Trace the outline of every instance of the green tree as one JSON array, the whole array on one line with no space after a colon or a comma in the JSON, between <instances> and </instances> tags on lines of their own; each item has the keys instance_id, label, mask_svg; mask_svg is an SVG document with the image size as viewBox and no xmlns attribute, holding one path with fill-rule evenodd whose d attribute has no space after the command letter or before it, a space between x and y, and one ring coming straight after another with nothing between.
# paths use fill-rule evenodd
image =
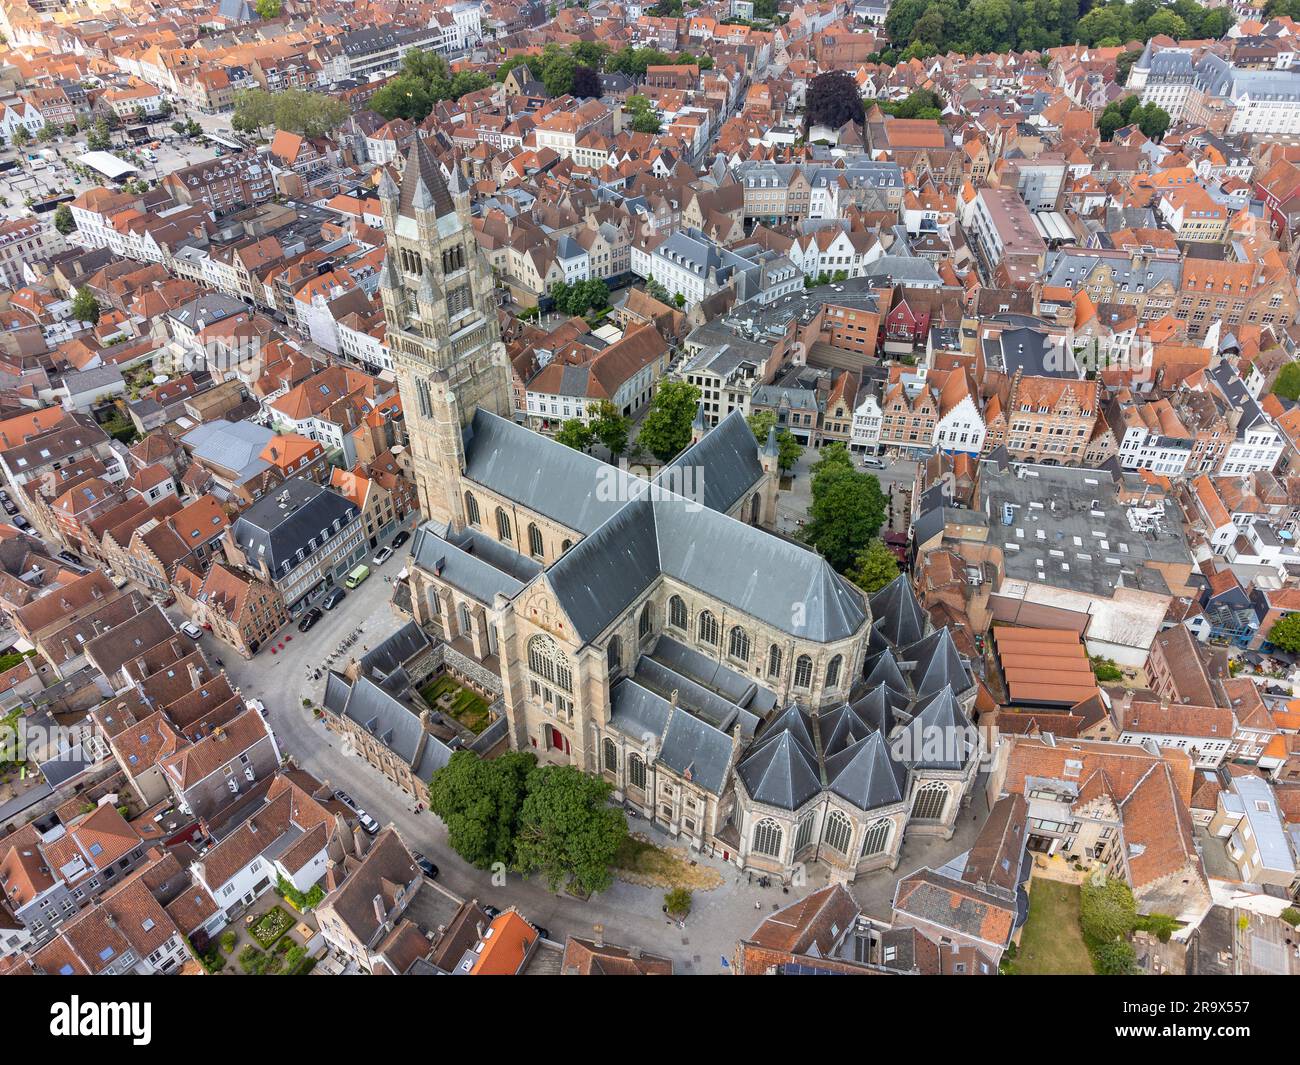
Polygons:
<instances>
[{"instance_id":1,"label":"green tree","mask_svg":"<svg viewBox=\"0 0 1300 1065\"><path fill-rule=\"evenodd\" d=\"M71 314L75 320L93 325L97 323L101 315L101 307L99 301L88 288L82 287L77 290L71 304Z\"/></svg>"},{"instance_id":2,"label":"green tree","mask_svg":"<svg viewBox=\"0 0 1300 1065\"><path fill-rule=\"evenodd\" d=\"M1188 26L1182 17L1167 9L1161 9L1152 14L1146 21L1144 27L1144 35L1148 38L1159 35L1169 36L1175 40L1182 40L1188 36Z\"/></svg>"},{"instance_id":3,"label":"green tree","mask_svg":"<svg viewBox=\"0 0 1300 1065\"><path fill-rule=\"evenodd\" d=\"M29 131L25 126L20 125L15 128L11 138L13 145L21 147L31 142L31 135Z\"/></svg>"},{"instance_id":4,"label":"green tree","mask_svg":"<svg viewBox=\"0 0 1300 1065\"><path fill-rule=\"evenodd\" d=\"M555 51L544 58L541 74L541 80L551 98L568 94L572 91L575 72L578 64L573 55L566 51Z\"/></svg>"},{"instance_id":5,"label":"green tree","mask_svg":"<svg viewBox=\"0 0 1300 1065\"><path fill-rule=\"evenodd\" d=\"M1099 975L1135 975L1138 971L1134 947L1126 940L1120 939L1098 945L1091 951L1095 970Z\"/></svg>"},{"instance_id":6,"label":"green tree","mask_svg":"<svg viewBox=\"0 0 1300 1065\"><path fill-rule=\"evenodd\" d=\"M1300 927L1300 910L1293 907L1287 907L1279 915L1281 919L1294 927Z\"/></svg>"},{"instance_id":7,"label":"green tree","mask_svg":"<svg viewBox=\"0 0 1300 1065\"><path fill-rule=\"evenodd\" d=\"M1135 109L1132 116L1132 120L1138 123L1139 127L1144 135L1153 140L1160 140L1168 129L1171 123L1171 115L1153 102L1139 108Z\"/></svg>"},{"instance_id":8,"label":"green tree","mask_svg":"<svg viewBox=\"0 0 1300 1065\"><path fill-rule=\"evenodd\" d=\"M823 448L822 457L812 468L810 519L803 532L804 539L818 549L836 570L843 572L878 532L884 521L886 505L877 477L855 469L843 444L836 443Z\"/></svg>"},{"instance_id":9,"label":"green tree","mask_svg":"<svg viewBox=\"0 0 1300 1065\"><path fill-rule=\"evenodd\" d=\"M591 428L580 419L573 418L564 421L555 434L555 440L577 451L586 451L592 444L595 438Z\"/></svg>"},{"instance_id":10,"label":"green tree","mask_svg":"<svg viewBox=\"0 0 1300 1065\"><path fill-rule=\"evenodd\" d=\"M765 410L755 412L748 416L747 421L758 443L762 444L766 443L770 430L776 426L777 417L774 411Z\"/></svg>"},{"instance_id":11,"label":"green tree","mask_svg":"<svg viewBox=\"0 0 1300 1065\"><path fill-rule=\"evenodd\" d=\"M645 283L645 292L654 299L665 305L671 304L671 296L663 286L651 276Z\"/></svg>"},{"instance_id":12,"label":"green tree","mask_svg":"<svg viewBox=\"0 0 1300 1065\"><path fill-rule=\"evenodd\" d=\"M37 140L43 143L47 143L53 140L58 136L60 131L58 127L50 123L46 123L37 131Z\"/></svg>"},{"instance_id":13,"label":"green tree","mask_svg":"<svg viewBox=\"0 0 1300 1065\"><path fill-rule=\"evenodd\" d=\"M1132 892L1124 881L1113 877L1108 877L1103 880L1088 879L1081 888L1080 917L1081 928L1085 938L1100 944L1109 943L1126 936L1134 929L1136 922L1136 905Z\"/></svg>"},{"instance_id":14,"label":"green tree","mask_svg":"<svg viewBox=\"0 0 1300 1065\"><path fill-rule=\"evenodd\" d=\"M688 889L678 887L668 891L664 896L664 906L668 915L682 920L689 914L692 904L692 894Z\"/></svg>"},{"instance_id":15,"label":"green tree","mask_svg":"<svg viewBox=\"0 0 1300 1065\"><path fill-rule=\"evenodd\" d=\"M260 19L267 20L272 20L278 18L282 12L282 4L281 0L255 0L253 7Z\"/></svg>"},{"instance_id":16,"label":"green tree","mask_svg":"<svg viewBox=\"0 0 1300 1065\"><path fill-rule=\"evenodd\" d=\"M1284 616L1272 625L1267 636L1268 641L1274 646L1288 653L1300 653L1300 613L1291 613Z\"/></svg>"},{"instance_id":17,"label":"green tree","mask_svg":"<svg viewBox=\"0 0 1300 1065\"><path fill-rule=\"evenodd\" d=\"M790 431L783 429L778 432L777 437L778 452L777 461L780 471L787 472L795 466L803 452L804 448L796 439Z\"/></svg>"},{"instance_id":18,"label":"green tree","mask_svg":"<svg viewBox=\"0 0 1300 1065\"><path fill-rule=\"evenodd\" d=\"M591 430L595 438L603 444L615 460L627 450L630 427L628 419L622 416L617 407L608 400L601 400L596 403L592 409L593 414Z\"/></svg>"},{"instance_id":19,"label":"green tree","mask_svg":"<svg viewBox=\"0 0 1300 1065\"><path fill-rule=\"evenodd\" d=\"M64 203L58 206L54 214L53 224L58 232L65 236L75 231L77 227L74 217L68 204Z\"/></svg>"},{"instance_id":20,"label":"green tree","mask_svg":"<svg viewBox=\"0 0 1300 1065\"><path fill-rule=\"evenodd\" d=\"M574 765L536 767L529 774L515 845L514 870L527 875L540 872L553 892L569 879L582 892L594 893L606 889L612 881L611 868L619 848L629 833L624 812L607 804L613 785L606 780L584 773Z\"/></svg>"},{"instance_id":21,"label":"green tree","mask_svg":"<svg viewBox=\"0 0 1300 1065\"><path fill-rule=\"evenodd\" d=\"M448 764L434 773L429 784L429 809L447 825L449 844L462 858L479 868L486 869L497 863L510 863L513 859L515 841L529 779L536 766L536 757L530 752L508 752L488 761L467 749L453 753Z\"/></svg>"},{"instance_id":22,"label":"green tree","mask_svg":"<svg viewBox=\"0 0 1300 1065\"><path fill-rule=\"evenodd\" d=\"M850 580L869 594L873 594L892 582L899 574L899 565L895 555L881 539L874 539L859 553L846 574Z\"/></svg>"},{"instance_id":23,"label":"green tree","mask_svg":"<svg viewBox=\"0 0 1300 1065\"><path fill-rule=\"evenodd\" d=\"M661 461L668 461L690 444L693 425L701 392L697 386L683 381L661 379L639 432L637 442Z\"/></svg>"}]
</instances>

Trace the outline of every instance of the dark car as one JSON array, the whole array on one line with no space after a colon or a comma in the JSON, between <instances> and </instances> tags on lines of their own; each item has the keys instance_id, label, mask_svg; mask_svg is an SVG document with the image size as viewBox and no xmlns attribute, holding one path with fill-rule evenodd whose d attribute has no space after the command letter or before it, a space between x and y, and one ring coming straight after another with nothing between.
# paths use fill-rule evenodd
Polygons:
<instances>
[{"instance_id":1,"label":"dark car","mask_svg":"<svg viewBox=\"0 0 1300 1065\"><path fill-rule=\"evenodd\" d=\"M410 533L406 531L401 531L395 536L391 542L391 547L396 550L403 546L410 538Z\"/></svg>"},{"instance_id":2,"label":"dark car","mask_svg":"<svg viewBox=\"0 0 1300 1065\"><path fill-rule=\"evenodd\" d=\"M15 504L8 500L3 501L3 508L6 514L11 515L17 514L19 509Z\"/></svg>"},{"instance_id":3,"label":"dark car","mask_svg":"<svg viewBox=\"0 0 1300 1065\"><path fill-rule=\"evenodd\" d=\"M65 550L58 553L56 557L65 562L75 565L82 565L82 559L74 553Z\"/></svg>"},{"instance_id":4,"label":"dark car","mask_svg":"<svg viewBox=\"0 0 1300 1065\"><path fill-rule=\"evenodd\" d=\"M322 601L321 606L326 610L333 610L338 604L346 596L346 591L341 588L333 588Z\"/></svg>"},{"instance_id":5,"label":"dark car","mask_svg":"<svg viewBox=\"0 0 1300 1065\"><path fill-rule=\"evenodd\" d=\"M18 529L23 530L30 528L30 524L25 517L19 515L14 517L13 523Z\"/></svg>"},{"instance_id":6,"label":"dark car","mask_svg":"<svg viewBox=\"0 0 1300 1065\"><path fill-rule=\"evenodd\" d=\"M323 615L322 611L318 608L312 606L300 620L297 627L299 632L306 633Z\"/></svg>"},{"instance_id":7,"label":"dark car","mask_svg":"<svg viewBox=\"0 0 1300 1065\"><path fill-rule=\"evenodd\" d=\"M489 917L494 919L501 914L502 911L497 907L490 905L482 905L482 909Z\"/></svg>"},{"instance_id":8,"label":"dark car","mask_svg":"<svg viewBox=\"0 0 1300 1065\"><path fill-rule=\"evenodd\" d=\"M351 810L356 811L358 808L355 802L349 794L341 790L335 790L334 794L336 799Z\"/></svg>"},{"instance_id":9,"label":"dark car","mask_svg":"<svg viewBox=\"0 0 1300 1065\"><path fill-rule=\"evenodd\" d=\"M541 926L534 924L533 927L542 939L550 941L551 937L549 930L543 926Z\"/></svg>"},{"instance_id":10,"label":"dark car","mask_svg":"<svg viewBox=\"0 0 1300 1065\"><path fill-rule=\"evenodd\" d=\"M422 854L418 852L412 852L412 856L416 864L421 870L425 876L431 879L436 879L439 872L438 868L435 864Z\"/></svg>"}]
</instances>

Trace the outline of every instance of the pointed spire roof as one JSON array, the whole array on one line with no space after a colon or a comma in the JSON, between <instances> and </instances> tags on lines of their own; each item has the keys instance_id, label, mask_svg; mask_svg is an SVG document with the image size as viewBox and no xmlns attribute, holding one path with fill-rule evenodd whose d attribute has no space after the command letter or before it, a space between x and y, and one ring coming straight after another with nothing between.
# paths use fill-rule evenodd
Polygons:
<instances>
[{"instance_id":1,"label":"pointed spire roof","mask_svg":"<svg viewBox=\"0 0 1300 1065\"><path fill-rule=\"evenodd\" d=\"M379 195L382 201L397 198L399 194L399 190L397 185L393 180L387 165L382 170L378 188Z\"/></svg>"},{"instance_id":2,"label":"pointed spire roof","mask_svg":"<svg viewBox=\"0 0 1300 1065\"><path fill-rule=\"evenodd\" d=\"M856 742L842 751L827 758L826 767L830 790L859 809L864 811L901 803L906 791L907 767L890 759L887 743L878 732Z\"/></svg>"},{"instance_id":3,"label":"pointed spire roof","mask_svg":"<svg viewBox=\"0 0 1300 1065\"><path fill-rule=\"evenodd\" d=\"M763 743L738 765L737 771L754 801L788 810L795 810L821 791L820 773L815 756L809 754L791 732L783 731L767 743Z\"/></svg>"},{"instance_id":4,"label":"pointed spire roof","mask_svg":"<svg viewBox=\"0 0 1300 1065\"><path fill-rule=\"evenodd\" d=\"M946 627L937 630L929 636L900 650L901 661L916 663L910 675L917 698L933 694L950 685L954 691L963 692L969 690L973 683L967 667L952 638L950 631Z\"/></svg>"},{"instance_id":5,"label":"pointed spire roof","mask_svg":"<svg viewBox=\"0 0 1300 1065\"><path fill-rule=\"evenodd\" d=\"M909 688L892 650L886 650L877 659L866 678L866 684L870 687L884 685L899 693L907 693Z\"/></svg>"},{"instance_id":6,"label":"pointed spire roof","mask_svg":"<svg viewBox=\"0 0 1300 1065\"><path fill-rule=\"evenodd\" d=\"M436 305L442 300L442 294L434 281L431 269L425 269L423 275L417 298L420 302Z\"/></svg>"},{"instance_id":7,"label":"pointed spire roof","mask_svg":"<svg viewBox=\"0 0 1300 1065\"><path fill-rule=\"evenodd\" d=\"M707 431L708 426L706 421L703 401L697 402L697 412L693 424L693 429L701 433Z\"/></svg>"},{"instance_id":8,"label":"pointed spire roof","mask_svg":"<svg viewBox=\"0 0 1300 1065\"><path fill-rule=\"evenodd\" d=\"M970 728L970 720L962 709L951 687L946 686L916 708L916 715L898 739L896 748L904 753L913 769L962 769L976 752Z\"/></svg>"},{"instance_id":9,"label":"pointed spire roof","mask_svg":"<svg viewBox=\"0 0 1300 1065\"><path fill-rule=\"evenodd\" d=\"M454 213L454 206L440 167L424 139L417 135L408 154L401 181L399 213L412 215L416 209L435 211L436 217Z\"/></svg>"},{"instance_id":10,"label":"pointed spire roof","mask_svg":"<svg viewBox=\"0 0 1300 1065\"><path fill-rule=\"evenodd\" d=\"M775 424L769 428L769 432L764 447L764 455L775 458L779 455L779 449Z\"/></svg>"},{"instance_id":11,"label":"pointed spire roof","mask_svg":"<svg viewBox=\"0 0 1300 1065\"><path fill-rule=\"evenodd\" d=\"M916 597L909 577L904 572L870 598L871 613L877 628L892 644L899 646L919 641L925 634L926 616Z\"/></svg>"}]
</instances>

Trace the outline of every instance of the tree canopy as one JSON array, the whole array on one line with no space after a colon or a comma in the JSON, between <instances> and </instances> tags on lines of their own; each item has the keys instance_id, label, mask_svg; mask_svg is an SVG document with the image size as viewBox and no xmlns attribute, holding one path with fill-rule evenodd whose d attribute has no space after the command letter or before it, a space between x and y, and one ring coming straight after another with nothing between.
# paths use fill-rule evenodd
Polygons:
<instances>
[{"instance_id":1,"label":"tree canopy","mask_svg":"<svg viewBox=\"0 0 1300 1065\"><path fill-rule=\"evenodd\" d=\"M872 539L865 549L859 552L846 574L850 580L869 594L873 594L892 582L899 574L899 563L894 553L881 539Z\"/></svg>"},{"instance_id":2,"label":"tree canopy","mask_svg":"<svg viewBox=\"0 0 1300 1065\"><path fill-rule=\"evenodd\" d=\"M398 74L374 94L370 102L370 108L387 119L401 118L414 122L424 121L439 101L452 100L487 87L492 83L491 77L483 71L460 71L453 76L445 59L436 53L417 49L407 53Z\"/></svg>"},{"instance_id":3,"label":"tree canopy","mask_svg":"<svg viewBox=\"0 0 1300 1065\"><path fill-rule=\"evenodd\" d=\"M699 387L684 381L660 380L637 437L639 443L661 461L668 461L689 445L701 392Z\"/></svg>"},{"instance_id":4,"label":"tree canopy","mask_svg":"<svg viewBox=\"0 0 1300 1065\"><path fill-rule=\"evenodd\" d=\"M530 752L508 752L488 761L467 749L453 753L448 764L433 775L429 787L429 809L447 824L449 844L463 859L484 870L497 862L509 865L513 860L515 839L529 775L536 765L536 757Z\"/></svg>"},{"instance_id":5,"label":"tree canopy","mask_svg":"<svg viewBox=\"0 0 1300 1065\"><path fill-rule=\"evenodd\" d=\"M1267 634L1267 638L1269 642L1283 651L1294 654L1300 652L1300 613L1292 613L1284 616L1274 623Z\"/></svg>"},{"instance_id":6,"label":"tree canopy","mask_svg":"<svg viewBox=\"0 0 1300 1065\"><path fill-rule=\"evenodd\" d=\"M1093 46L1119 46L1131 40L1145 41L1158 34L1195 39L1223 37L1236 19L1227 7L1204 7L1192 0L1178 0L1166 5L1154 0L1111 0L1091 6L1081 18L1079 0L894 0L885 21L885 31L895 50L905 52L901 59L947 52L1037 51L1077 42ZM1279 0L1299 7L1300 0Z\"/></svg>"},{"instance_id":7,"label":"tree canopy","mask_svg":"<svg viewBox=\"0 0 1300 1065\"><path fill-rule=\"evenodd\" d=\"M833 70L818 75L807 85L805 105L805 133L814 126L823 126L833 129L839 129L850 121L862 124L865 116L864 105L856 82L851 74L844 70Z\"/></svg>"},{"instance_id":8,"label":"tree canopy","mask_svg":"<svg viewBox=\"0 0 1300 1065\"><path fill-rule=\"evenodd\" d=\"M596 893L607 888L612 881L611 868L619 849L629 833L624 812L607 804L613 785L572 765L536 767L529 774L516 840L514 869L526 875L540 872L553 892L569 880L581 891Z\"/></svg>"},{"instance_id":9,"label":"tree canopy","mask_svg":"<svg viewBox=\"0 0 1300 1065\"><path fill-rule=\"evenodd\" d=\"M349 116L349 109L343 101L327 95L299 89L288 89L274 92L258 88L240 90L236 95L232 127L241 132L256 133L268 127L308 137L322 136L339 128Z\"/></svg>"},{"instance_id":10,"label":"tree canopy","mask_svg":"<svg viewBox=\"0 0 1300 1065\"><path fill-rule=\"evenodd\" d=\"M76 290L71 306L71 314L77 321L93 325L97 323L101 315L101 305L90 289L83 287Z\"/></svg>"},{"instance_id":11,"label":"tree canopy","mask_svg":"<svg viewBox=\"0 0 1300 1065\"><path fill-rule=\"evenodd\" d=\"M886 504L877 478L855 468L852 459L842 442L823 447L822 456L812 469L812 499L809 509L810 520L803 530L804 539L818 549L837 570L844 572L879 531L884 521Z\"/></svg>"}]
</instances>

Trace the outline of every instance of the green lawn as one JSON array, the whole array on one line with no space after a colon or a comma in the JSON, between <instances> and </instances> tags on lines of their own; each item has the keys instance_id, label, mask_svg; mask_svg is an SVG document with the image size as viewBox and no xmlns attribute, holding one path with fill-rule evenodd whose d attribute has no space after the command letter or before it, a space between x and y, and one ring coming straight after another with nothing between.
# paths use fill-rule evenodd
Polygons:
<instances>
[{"instance_id":1,"label":"green lawn","mask_svg":"<svg viewBox=\"0 0 1300 1065\"><path fill-rule=\"evenodd\" d=\"M1040 878L1031 883L1029 916L1023 929L1016 957L1006 962L1007 972L1022 975L1092 975L1094 970L1080 927L1080 888L1074 885Z\"/></svg>"},{"instance_id":2,"label":"green lawn","mask_svg":"<svg viewBox=\"0 0 1300 1065\"><path fill-rule=\"evenodd\" d=\"M420 694L429 706L447 714L475 733L481 733L490 723L489 705L476 693L460 684L450 674L444 674L421 689ZM453 693L453 701L449 709L439 706L437 701L444 693Z\"/></svg>"}]
</instances>

